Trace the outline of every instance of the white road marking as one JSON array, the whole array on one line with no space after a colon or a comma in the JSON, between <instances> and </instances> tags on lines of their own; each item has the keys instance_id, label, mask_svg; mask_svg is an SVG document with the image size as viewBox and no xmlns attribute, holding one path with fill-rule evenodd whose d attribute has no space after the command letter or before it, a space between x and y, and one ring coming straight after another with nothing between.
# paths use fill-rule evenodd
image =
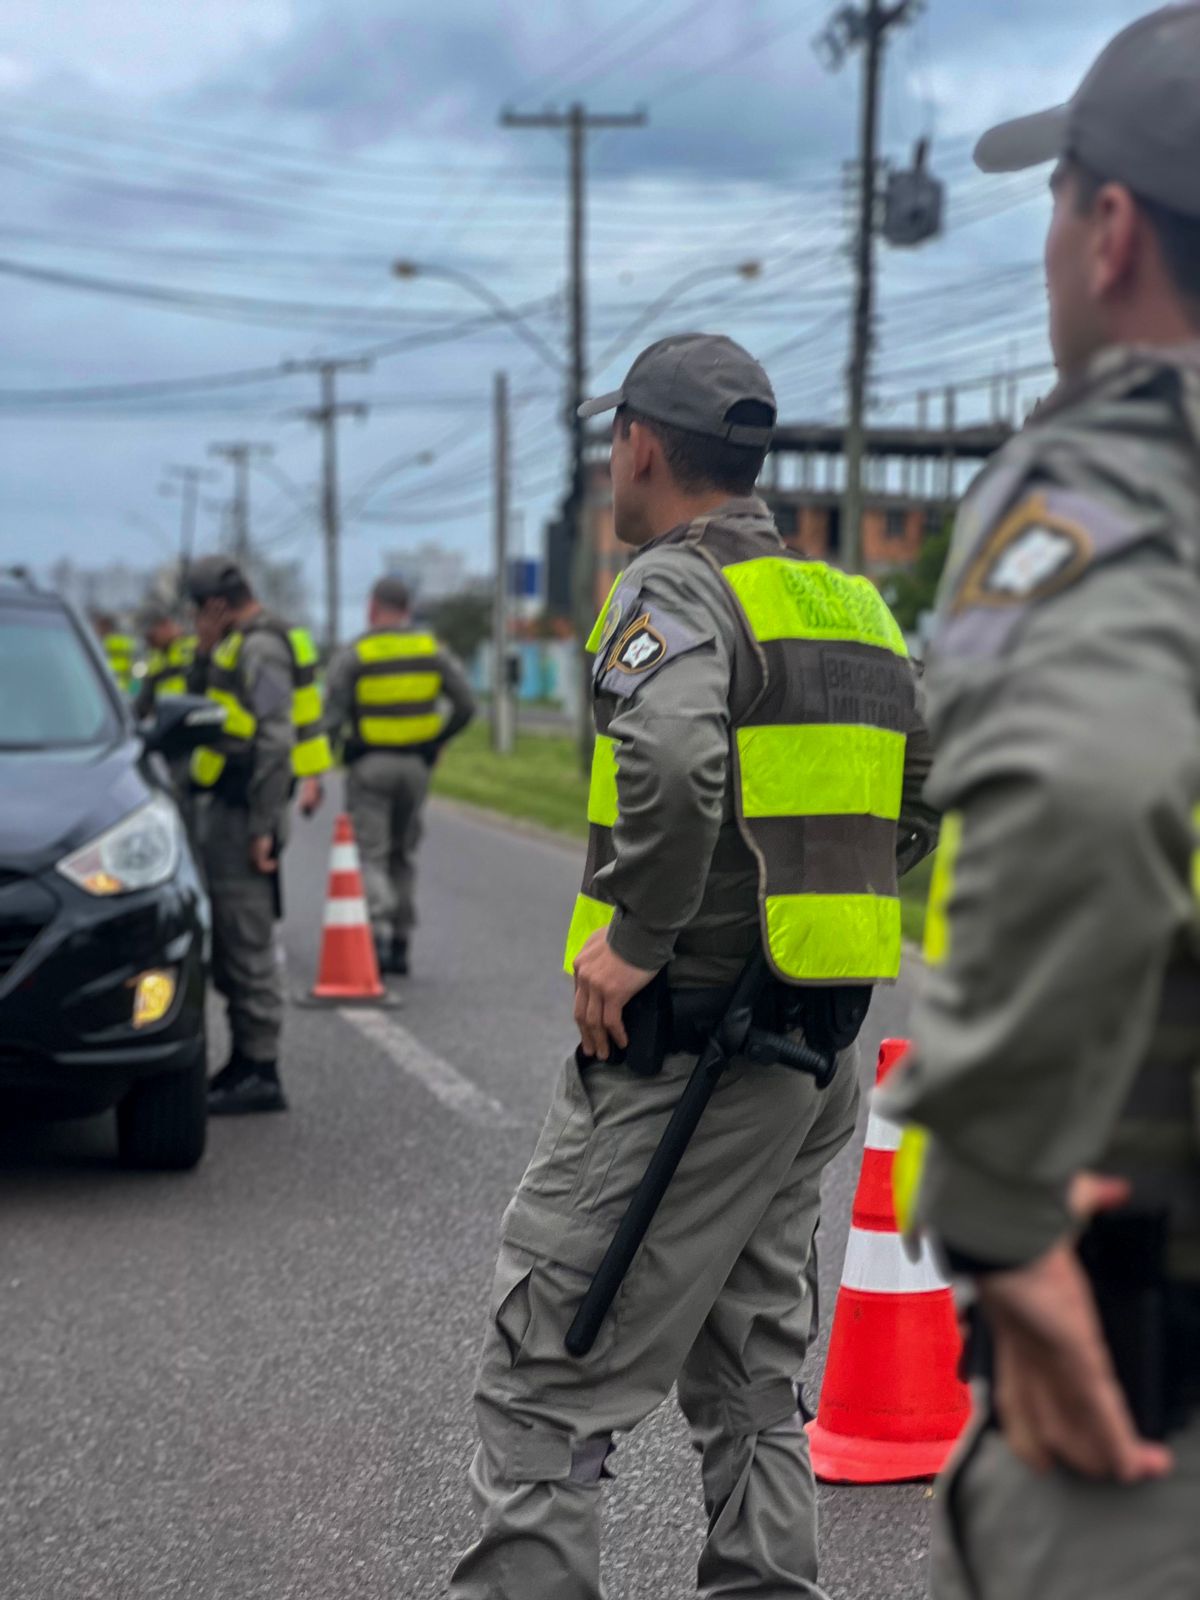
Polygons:
<instances>
[{"instance_id":1,"label":"white road marking","mask_svg":"<svg viewBox=\"0 0 1200 1600\"><path fill-rule=\"evenodd\" d=\"M515 1121L501 1104L470 1081L453 1065L430 1050L387 1012L344 1007L339 1009L340 1016L387 1055L395 1064L419 1082L445 1106L470 1121L489 1126L515 1126Z\"/></svg>"}]
</instances>

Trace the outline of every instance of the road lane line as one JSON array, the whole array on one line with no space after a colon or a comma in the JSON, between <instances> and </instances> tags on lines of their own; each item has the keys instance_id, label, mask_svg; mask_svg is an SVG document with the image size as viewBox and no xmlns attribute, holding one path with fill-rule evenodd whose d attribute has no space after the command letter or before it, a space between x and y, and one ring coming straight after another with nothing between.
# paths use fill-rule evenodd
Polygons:
<instances>
[{"instance_id":1,"label":"road lane line","mask_svg":"<svg viewBox=\"0 0 1200 1600\"><path fill-rule=\"evenodd\" d=\"M515 1125L515 1121L501 1104L475 1085L450 1063L427 1048L409 1031L385 1012L345 1007L339 1009L339 1016L381 1050L395 1064L419 1082L445 1106L470 1121L491 1127Z\"/></svg>"}]
</instances>

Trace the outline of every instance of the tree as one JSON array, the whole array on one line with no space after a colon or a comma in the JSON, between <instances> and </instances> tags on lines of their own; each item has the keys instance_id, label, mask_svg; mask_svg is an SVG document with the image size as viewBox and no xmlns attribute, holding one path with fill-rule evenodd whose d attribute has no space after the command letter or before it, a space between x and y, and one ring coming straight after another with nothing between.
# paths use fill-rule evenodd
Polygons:
<instances>
[{"instance_id":1,"label":"tree","mask_svg":"<svg viewBox=\"0 0 1200 1600\"><path fill-rule=\"evenodd\" d=\"M883 577L879 589L900 626L906 633L916 631L922 614L933 609L942 573L949 551L953 521L948 517L942 529L926 536L916 561L911 568L894 570Z\"/></svg>"},{"instance_id":2,"label":"tree","mask_svg":"<svg viewBox=\"0 0 1200 1600\"><path fill-rule=\"evenodd\" d=\"M490 591L468 590L442 599L429 608L429 619L433 630L455 655L465 662L469 662L483 643L491 637L492 625L492 597Z\"/></svg>"}]
</instances>

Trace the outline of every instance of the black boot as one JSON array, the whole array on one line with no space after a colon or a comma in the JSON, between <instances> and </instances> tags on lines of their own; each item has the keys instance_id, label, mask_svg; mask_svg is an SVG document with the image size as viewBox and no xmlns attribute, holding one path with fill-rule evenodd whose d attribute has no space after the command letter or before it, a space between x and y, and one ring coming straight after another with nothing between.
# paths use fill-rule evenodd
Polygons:
<instances>
[{"instance_id":1,"label":"black boot","mask_svg":"<svg viewBox=\"0 0 1200 1600\"><path fill-rule=\"evenodd\" d=\"M387 969L390 973L401 976L409 976L408 941L407 937L395 935L392 941L388 965Z\"/></svg>"},{"instance_id":2,"label":"black boot","mask_svg":"<svg viewBox=\"0 0 1200 1600\"><path fill-rule=\"evenodd\" d=\"M251 1061L241 1058L236 1075L229 1075L234 1065L233 1061L210 1083L208 1095L209 1116L285 1111L288 1107L279 1079L275 1062Z\"/></svg>"},{"instance_id":3,"label":"black boot","mask_svg":"<svg viewBox=\"0 0 1200 1600\"><path fill-rule=\"evenodd\" d=\"M215 1091L223 1092L232 1088L245 1077L251 1067L234 1047L227 1062L208 1083L209 1094Z\"/></svg>"}]
</instances>

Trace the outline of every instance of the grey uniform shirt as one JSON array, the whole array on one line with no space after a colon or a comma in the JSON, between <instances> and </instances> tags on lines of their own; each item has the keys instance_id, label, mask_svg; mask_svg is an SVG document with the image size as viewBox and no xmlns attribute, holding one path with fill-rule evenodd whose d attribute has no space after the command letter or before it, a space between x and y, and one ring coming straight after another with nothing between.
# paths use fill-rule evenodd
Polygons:
<instances>
[{"instance_id":1,"label":"grey uniform shirt","mask_svg":"<svg viewBox=\"0 0 1200 1600\"><path fill-rule=\"evenodd\" d=\"M358 660L352 643L337 653L330 664L326 678L324 729L331 741L339 741L352 731L354 716L354 689ZM442 678L441 695L446 707L445 720L433 747L437 748L451 740L467 726L476 714L477 704L463 668L454 655L439 643L437 666ZM409 632L418 630L386 626L366 631L365 638L377 633Z\"/></svg>"},{"instance_id":2,"label":"grey uniform shirt","mask_svg":"<svg viewBox=\"0 0 1200 1600\"><path fill-rule=\"evenodd\" d=\"M935 755L930 800L952 816L959 841L944 887L932 966L913 1017L914 1052L879 1096L886 1112L924 1126L933 1136L919 1195L919 1218L953 1248L980 1261L1005 1264L1031 1260L1068 1231L1067 1186L1080 1169L1121 1170L1113 1150L1119 1122L1156 1028L1168 965L1200 937L1192 881L1200 787L1200 355L1115 351L1098 361L1086 382L1056 396L979 480L960 513L927 680Z\"/></svg>"},{"instance_id":3,"label":"grey uniform shirt","mask_svg":"<svg viewBox=\"0 0 1200 1600\"><path fill-rule=\"evenodd\" d=\"M668 650L656 669L634 678L609 669L598 674L599 692L620 691L608 732L617 743L618 818L614 831L615 860L597 874L596 884L618 907L608 934L610 946L625 960L648 971L670 964L670 981L677 987L718 986L734 982L760 936L757 866L735 823L731 741L730 690L738 623L723 581L702 559L676 545L651 545L636 555L613 598L624 620L648 611ZM925 842L909 851L908 866L928 850L937 822L920 798L930 753L923 723L907 730L904 793L897 842L918 836ZM767 556L783 546L765 507L758 501L733 501L718 514L749 518ZM607 667L602 652L596 667Z\"/></svg>"},{"instance_id":4,"label":"grey uniform shirt","mask_svg":"<svg viewBox=\"0 0 1200 1600\"><path fill-rule=\"evenodd\" d=\"M282 843L287 831L288 809L293 783L291 757L294 740L292 713L293 676L291 651L283 638L269 628L252 629L244 635L238 658L241 700L258 722L252 745L251 768L247 795L249 832L252 837L274 836ZM189 689L197 693L206 692L208 658L197 655L188 674Z\"/></svg>"}]
</instances>

